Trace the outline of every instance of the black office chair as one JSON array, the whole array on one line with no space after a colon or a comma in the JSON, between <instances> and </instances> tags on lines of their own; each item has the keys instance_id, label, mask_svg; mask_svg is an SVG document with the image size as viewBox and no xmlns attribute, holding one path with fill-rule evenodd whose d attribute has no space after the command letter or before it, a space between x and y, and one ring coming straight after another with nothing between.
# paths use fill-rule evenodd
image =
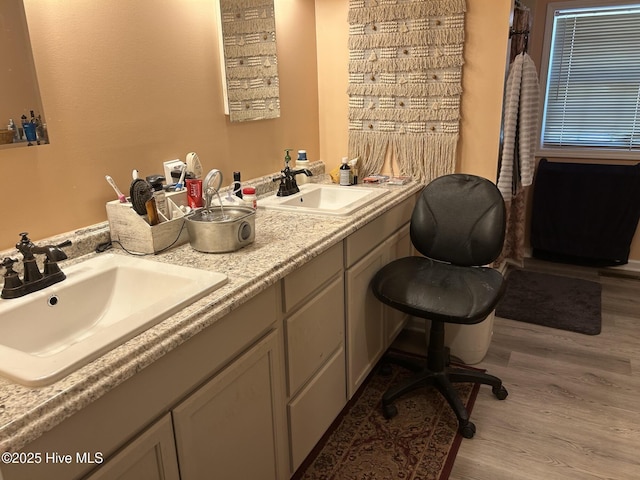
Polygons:
<instances>
[{"instance_id":1,"label":"black office chair","mask_svg":"<svg viewBox=\"0 0 640 480\"><path fill-rule=\"evenodd\" d=\"M467 438L473 437L475 430L464 405L452 386L456 382L470 382L491 385L493 394L502 401L508 394L499 378L479 371L449 367L449 349L444 345L445 323L474 324L481 322L493 311L504 290L504 280L499 272L486 266L495 260L501 251L505 233L505 209L502 197L496 186L486 179L471 175L453 174L439 177L427 185L418 199L412 214L410 229L411 240L417 251L424 255L401 258L390 263L377 272L371 282L373 293L382 302L405 313L431 321L426 364L413 367L419 373L405 383L390 389L382 396L383 413L386 418L392 418L398 413L393 401L407 392L426 385L434 385L450 404L458 419L460 433Z\"/></svg>"}]
</instances>

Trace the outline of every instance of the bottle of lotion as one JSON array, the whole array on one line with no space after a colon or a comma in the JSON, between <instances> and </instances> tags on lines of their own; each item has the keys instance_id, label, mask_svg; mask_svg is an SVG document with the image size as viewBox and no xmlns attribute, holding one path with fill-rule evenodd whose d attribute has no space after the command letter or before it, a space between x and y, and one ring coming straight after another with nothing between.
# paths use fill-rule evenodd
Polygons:
<instances>
[{"instance_id":1,"label":"bottle of lotion","mask_svg":"<svg viewBox=\"0 0 640 480\"><path fill-rule=\"evenodd\" d=\"M343 186L347 186L351 185L351 169L348 163L348 158L343 156L342 160L342 164L339 170L339 185Z\"/></svg>"}]
</instances>

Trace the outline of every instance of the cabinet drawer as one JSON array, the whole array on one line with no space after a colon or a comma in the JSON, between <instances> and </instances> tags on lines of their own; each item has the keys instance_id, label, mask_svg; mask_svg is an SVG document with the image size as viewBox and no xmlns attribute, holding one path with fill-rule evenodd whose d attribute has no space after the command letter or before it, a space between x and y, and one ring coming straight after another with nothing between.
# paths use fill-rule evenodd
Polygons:
<instances>
[{"instance_id":1,"label":"cabinet drawer","mask_svg":"<svg viewBox=\"0 0 640 480\"><path fill-rule=\"evenodd\" d=\"M342 409L346 402L345 383L345 351L341 347L313 380L300 393L289 405L291 468L292 474L297 469L335 419Z\"/></svg>"},{"instance_id":2,"label":"cabinet drawer","mask_svg":"<svg viewBox=\"0 0 640 480\"><path fill-rule=\"evenodd\" d=\"M336 279L312 300L285 321L288 375L288 392L291 397L322 365L328 358L344 341L344 286L343 276Z\"/></svg>"},{"instance_id":3,"label":"cabinet drawer","mask_svg":"<svg viewBox=\"0 0 640 480\"><path fill-rule=\"evenodd\" d=\"M284 311L289 312L303 300L308 296L319 289L323 284L342 270L343 258L343 250L342 243L340 242L302 267L291 273L283 280L284 286L283 291Z\"/></svg>"},{"instance_id":4,"label":"cabinet drawer","mask_svg":"<svg viewBox=\"0 0 640 480\"><path fill-rule=\"evenodd\" d=\"M415 196L412 196L407 199L354 233L345 239L345 263L347 268L353 265L403 225L410 221L415 202Z\"/></svg>"}]
</instances>

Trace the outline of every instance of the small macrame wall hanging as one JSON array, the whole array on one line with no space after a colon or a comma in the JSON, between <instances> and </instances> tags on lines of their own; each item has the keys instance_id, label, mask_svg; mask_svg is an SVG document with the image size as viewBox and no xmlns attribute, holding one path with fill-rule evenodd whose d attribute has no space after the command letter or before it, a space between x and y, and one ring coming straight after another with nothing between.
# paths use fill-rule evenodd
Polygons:
<instances>
[{"instance_id":1,"label":"small macrame wall hanging","mask_svg":"<svg viewBox=\"0 0 640 480\"><path fill-rule=\"evenodd\" d=\"M465 0L350 0L349 7L349 158L360 157L363 175L381 172L386 158L393 156L400 171L395 175L411 175L415 180L426 181L455 171L456 151L459 133L461 82L463 59Z\"/></svg>"},{"instance_id":2,"label":"small macrame wall hanging","mask_svg":"<svg viewBox=\"0 0 640 480\"><path fill-rule=\"evenodd\" d=\"M275 28L275 16L273 0L220 0L221 23L223 43L229 114L232 122L278 118L280 114L279 85L278 77Z\"/></svg>"}]
</instances>

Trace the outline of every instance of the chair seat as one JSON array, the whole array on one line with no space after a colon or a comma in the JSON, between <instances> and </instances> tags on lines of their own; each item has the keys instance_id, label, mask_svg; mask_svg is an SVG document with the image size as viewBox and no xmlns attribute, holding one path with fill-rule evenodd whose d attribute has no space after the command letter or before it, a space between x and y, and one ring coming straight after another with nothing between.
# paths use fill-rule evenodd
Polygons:
<instances>
[{"instance_id":1,"label":"chair seat","mask_svg":"<svg viewBox=\"0 0 640 480\"><path fill-rule=\"evenodd\" d=\"M468 267L439 262L423 257L413 256L395 260L379 270L372 280L371 285L374 295L382 302L394 308L414 316L442 322L464 324L475 324L485 319L495 307L504 289L504 281L502 275L495 270L487 267Z\"/></svg>"}]
</instances>

